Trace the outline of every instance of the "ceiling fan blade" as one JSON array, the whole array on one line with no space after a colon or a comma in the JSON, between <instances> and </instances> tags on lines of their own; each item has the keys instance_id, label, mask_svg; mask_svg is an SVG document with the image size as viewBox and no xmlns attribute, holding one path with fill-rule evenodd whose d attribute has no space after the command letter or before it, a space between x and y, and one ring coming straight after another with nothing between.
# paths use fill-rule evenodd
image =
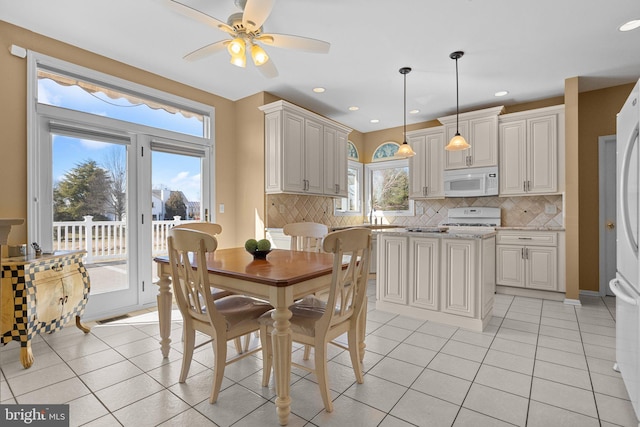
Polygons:
<instances>
[{"instance_id":1,"label":"ceiling fan blade","mask_svg":"<svg viewBox=\"0 0 640 427\"><path fill-rule=\"evenodd\" d=\"M274 78L278 76L279 74L277 69L273 63L273 62L270 58L267 62L260 66L256 67L262 74L264 76L267 78Z\"/></svg>"},{"instance_id":2,"label":"ceiling fan blade","mask_svg":"<svg viewBox=\"0 0 640 427\"><path fill-rule=\"evenodd\" d=\"M313 53L329 53L330 43L315 39L298 36L282 34L275 34L271 33L269 34L263 34L255 39L267 45L277 47L291 49Z\"/></svg>"},{"instance_id":3,"label":"ceiling fan blade","mask_svg":"<svg viewBox=\"0 0 640 427\"><path fill-rule=\"evenodd\" d=\"M194 20L219 29L233 35L235 34L234 29L226 23L221 21L216 18L189 6L174 0L165 0L165 4L174 11Z\"/></svg>"},{"instance_id":4,"label":"ceiling fan blade","mask_svg":"<svg viewBox=\"0 0 640 427\"><path fill-rule=\"evenodd\" d=\"M225 49L226 49L226 45L231 41L227 40L221 40L205 46L194 51L184 56L184 59L188 61L196 61Z\"/></svg>"},{"instance_id":5,"label":"ceiling fan blade","mask_svg":"<svg viewBox=\"0 0 640 427\"><path fill-rule=\"evenodd\" d=\"M270 14L275 2L274 0L247 0L244 10L242 21L245 28L249 28L252 30L259 29L263 24Z\"/></svg>"}]
</instances>

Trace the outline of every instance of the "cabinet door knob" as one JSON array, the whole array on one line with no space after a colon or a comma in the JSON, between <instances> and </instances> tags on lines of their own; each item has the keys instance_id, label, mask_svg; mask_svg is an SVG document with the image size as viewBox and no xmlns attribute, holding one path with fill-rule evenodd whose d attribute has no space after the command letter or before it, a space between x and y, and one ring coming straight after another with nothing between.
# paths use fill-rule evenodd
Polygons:
<instances>
[{"instance_id":1,"label":"cabinet door knob","mask_svg":"<svg viewBox=\"0 0 640 427\"><path fill-rule=\"evenodd\" d=\"M615 224L611 221L609 221L606 223L606 227L609 229L613 229L615 228Z\"/></svg>"}]
</instances>

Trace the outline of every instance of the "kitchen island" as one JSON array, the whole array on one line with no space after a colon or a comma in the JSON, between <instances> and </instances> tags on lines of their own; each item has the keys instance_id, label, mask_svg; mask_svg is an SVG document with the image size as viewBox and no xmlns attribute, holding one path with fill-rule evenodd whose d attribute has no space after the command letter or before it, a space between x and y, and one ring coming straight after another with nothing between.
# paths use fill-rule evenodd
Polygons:
<instances>
[{"instance_id":1,"label":"kitchen island","mask_svg":"<svg viewBox=\"0 0 640 427\"><path fill-rule=\"evenodd\" d=\"M495 288L496 231L467 231L453 232L442 229L431 232L412 232L404 229L382 232L378 237L376 286L377 290L376 309L479 331L484 330L492 316Z\"/></svg>"}]
</instances>

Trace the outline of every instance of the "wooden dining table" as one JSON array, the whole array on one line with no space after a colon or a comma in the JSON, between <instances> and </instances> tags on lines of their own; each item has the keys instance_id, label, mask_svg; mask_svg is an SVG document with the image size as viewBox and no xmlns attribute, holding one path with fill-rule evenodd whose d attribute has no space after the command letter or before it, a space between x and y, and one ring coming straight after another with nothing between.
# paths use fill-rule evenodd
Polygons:
<instances>
[{"instance_id":1,"label":"wooden dining table","mask_svg":"<svg viewBox=\"0 0 640 427\"><path fill-rule=\"evenodd\" d=\"M291 406L290 388L292 340L289 320L292 314L289 308L297 299L329 288L331 282L334 254L275 249L268 254L266 260L255 259L241 247L217 250L207 255L207 266L211 284L217 288L227 290L268 300L275 309L272 313L274 321L274 330L272 334L274 357L273 366L277 397L275 402L280 424L287 425ZM159 290L158 305L161 350L163 357L167 358L170 348L171 317L172 307L171 269L168 257L156 257ZM359 345L364 352L364 341Z\"/></svg>"}]
</instances>

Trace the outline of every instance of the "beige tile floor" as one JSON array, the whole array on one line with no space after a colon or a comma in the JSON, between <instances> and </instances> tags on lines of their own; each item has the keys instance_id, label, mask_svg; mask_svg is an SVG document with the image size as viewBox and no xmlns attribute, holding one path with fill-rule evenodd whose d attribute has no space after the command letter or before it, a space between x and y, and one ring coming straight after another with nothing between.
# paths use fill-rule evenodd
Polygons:
<instances>
[{"instance_id":1,"label":"beige tile floor","mask_svg":"<svg viewBox=\"0 0 640 427\"><path fill-rule=\"evenodd\" d=\"M325 412L313 376L295 368L292 375L292 412L289 426L549 426L639 426L620 375L612 370L615 354L615 302L614 298L581 297L582 307L575 307L548 300L497 295L493 318L487 331L479 333L431 322L426 322L374 310L375 287L370 283L364 384L356 384L347 353L332 347L329 366L334 413ZM218 403L208 404L212 375L212 350L206 345L196 352L186 384L178 384L181 357L180 322L174 320L172 350L168 359L162 359L159 349L156 311L147 310L120 321L95 326L88 336L71 326L53 334L39 337L34 341L35 364L27 371L20 366L18 343L11 343L0 350L0 402L5 403L69 403L72 426L277 426L273 385L261 387L261 359L255 355L227 367ZM296 347L293 358L300 361L302 351Z\"/></svg>"}]
</instances>

